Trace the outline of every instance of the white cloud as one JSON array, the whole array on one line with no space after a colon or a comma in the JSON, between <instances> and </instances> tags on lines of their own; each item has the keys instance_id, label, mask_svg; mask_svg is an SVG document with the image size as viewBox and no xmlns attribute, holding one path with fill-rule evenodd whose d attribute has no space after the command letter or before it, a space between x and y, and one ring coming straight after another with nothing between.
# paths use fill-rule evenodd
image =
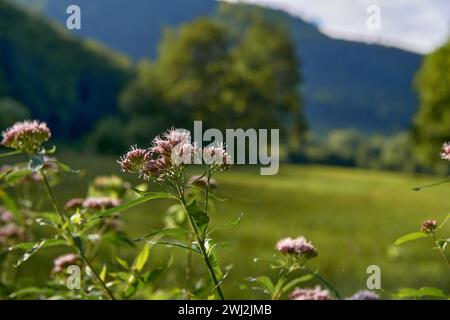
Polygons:
<instances>
[{"instance_id":1,"label":"white cloud","mask_svg":"<svg viewBox=\"0 0 450 320\"><path fill-rule=\"evenodd\" d=\"M450 27L450 0L444 0L242 0L245 2L259 4L284 10L294 15L299 16L308 21L316 23L321 31L332 37L370 42L376 42L399 47L418 52L425 53L430 52L448 39ZM365 24L369 16L366 11L370 5L378 5L381 10L381 30L369 30ZM240 0L224 0L231 2L236 2Z\"/></svg>"}]
</instances>

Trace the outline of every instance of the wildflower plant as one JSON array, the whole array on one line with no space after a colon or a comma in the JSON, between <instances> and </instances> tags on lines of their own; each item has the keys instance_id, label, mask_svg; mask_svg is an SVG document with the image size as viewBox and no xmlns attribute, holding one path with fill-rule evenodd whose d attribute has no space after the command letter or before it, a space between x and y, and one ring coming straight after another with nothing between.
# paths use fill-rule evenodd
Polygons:
<instances>
[{"instance_id":1,"label":"wildflower plant","mask_svg":"<svg viewBox=\"0 0 450 320\"><path fill-rule=\"evenodd\" d=\"M450 260L447 253L447 250L450 243L450 238L446 235L442 235L443 228L450 219L450 213L440 223L435 219L428 219L422 222L418 231L413 232L403 235L394 242L394 245L402 245L406 243L420 239L430 239L434 250L438 252L447 267L447 268L450 273ZM419 289L407 288L402 289L396 292L395 295L400 298L419 298L428 297L442 299L448 299L450 296L440 289L431 287L424 287ZM450 161L450 143L444 143L440 154L442 159L445 160ZM450 182L450 177L440 182L425 186L413 188L413 190L417 191Z\"/></svg>"},{"instance_id":2,"label":"wildflower plant","mask_svg":"<svg viewBox=\"0 0 450 320\"><path fill-rule=\"evenodd\" d=\"M29 160L25 163L20 162L11 166L1 174L2 188L14 187L30 179L34 182L43 186L52 205L54 212L40 213L38 209L30 205L25 207L21 204L27 201L16 202L10 199L5 201L21 223L25 234L30 233L28 226L34 223L51 230L52 237L35 241L10 243L1 249L1 256L10 256L19 251L25 251L14 264L15 269L27 261L40 250L45 247L62 246L69 248L73 253L56 260L54 270L58 270L67 262L74 260L66 257L77 257L93 276L92 284L104 291L98 294L114 300L114 296L105 281L94 268L89 257L89 247L86 235L88 230L81 223L82 219L75 219L69 218L66 212L57 201L52 187L57 181L54 177L62 172L76 172L62 163L54 156L56 148L46 149L43 144L51 138L51 132L46 124L35 120L16 123L10 128L3 132L1 144L8 148L14 149L14 151L1 154L1 158L17 155L23 155ZM66 205L66 209L76 209L76 214L80 214L80 209L76 207L74 200L70 205ZM16 297L21 293L11 293L10 297ZM101 202L98 207L103 206L105 202ZM7 196L5 191L3 199ZM85 205L84 201L80 207Z\"/></svg>"},{"instance_id":3,"label":"wildflower plant","mask_svg":"<svg viewBox=\"0 0 450 320\"><path fill-rule=\"evenodd\" d=\"M137 205L156 199L173 199L179 203L171 208L180 219L171 220L170 227L155 231L139 239L152 246L161 244L187 250L192 255L200 255L211 280L211 290L208 291L209 297L225 298L221 287L222 282L226 276L220 266L215 252L218 244L214 243L211 237L212 233L209 228L209 207L211 195L211 186L215 183L213 177L217 172L228 170L233 163L222 145L201 148L192 143L190 134L187 130L172 129L154 139L152 145L148 148L144 149L133 146L118 162L123 173L134 174L145 183L157 185L164 192L148 192L138 188L133 188L141 197L111 209L100 212L93 219L103 219ZM187 178L187 166L195 162L198 157L203 158L203 173L193 180ZM189 297L192 293L188 284L187 293Z\"/></svg>"},{"instance_id":4,"label":"wildflower plant","mask_svg":"<svg viewBox=\"0 0 450 320\"><path fill-rule=\"evenodd\" d=\"M311 259L317 257L319 253L315 246L303 236L295 238L284 238L278 241L275 248L278 253L273 259L263 259L255 258L255 262L265 262L269 264L271 268L277 271L277 277L274 282L270 277L262 276L255 278L247 278L247 281L251 283L250 287L244 284L241 288L246 289L250 288L254 290L262 291L270 296L271 300L278 300L284 297L294 300L323 300L340 299L340 294L331 284L320 275L318 271L314 271L309 268L308 263ZM312 288L298 288L300 284L313 280L317 280L328 289L323 289L319 286Z\"/></svg>"}]
</instances>

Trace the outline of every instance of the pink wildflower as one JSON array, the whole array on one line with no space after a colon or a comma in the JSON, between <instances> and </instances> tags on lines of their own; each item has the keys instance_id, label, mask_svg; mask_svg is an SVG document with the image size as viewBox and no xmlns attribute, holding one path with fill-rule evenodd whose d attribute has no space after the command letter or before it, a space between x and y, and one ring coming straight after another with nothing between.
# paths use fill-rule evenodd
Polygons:
<instances>
[{"instance_id":1,"label":"pink wildflower","mask_svg":"<svg viewBox=\"0 0 450 320\"><path fill-rule=\"evenodd\" d=\"M276 245L276 249L280 252L284 254L295 255L303 256L307 258L312 258L318 255L317 249L313 246L311 242L307 241L302 235L296 239L288 238L281 239Z\"/></svg>"},{"instance_id":2,"label":"pink wildflower","mask_svg":"<svg viewBox=\"0 0 450 320\"><path fill-rule=\"evenodd\" d=\"M421 231L427 233L431 233L435 231L437 227L438 223L436 220L429 219L424 221L421 226Z\"/></svg>"},{"instance_id":3,"label":"pink wildflower","mask_svg":"<svg viewBox=\"0 0 450 320\"><path fill-rule=\"evenodd\" d=\"M117 199L106 197L92 197L84 200L83 205L84 208L90 209L96 211L109 209L115 207L119 205L121 201Z\"/></svg>"},{"instance_id":4,"label":"pink wildflower","mask_svg":"<svg viewBox=\"0 0 450 320\"><path fill-rule=\"evenodd\" d=\"M450 161L450 142L446 142L448 143L444 143L442 147L441 157L443 160L447 160Z\"/></svg>"},{"instance_id":5,"label":"pink wildflower","mask_svg":"<svg viewBox=\"0 0 450 320\"><path fill-rule=\"evenodd\" d=\"M51 132L45 123L37 121L36 120L32 121L26 120L28 121L18 122L11 127L6 130L2 133L3 137L1 144L7 147L11 148L27 153L34 153L38 151L41 147L43 143L49 140L51 136Z\"/></svg>"},{"instance_id":6,"label":"pink wildflower","mask_svg":"<svg viewBox=\"0 0 450 320\"><path fill-rule=\"evenodd\" d=\"M289 298L292 300L332 300L332 297L330 295L328 290L324 290L319 286L314 287L316 288L297 288L290 294Z\"/></svg>"}]
</instances>

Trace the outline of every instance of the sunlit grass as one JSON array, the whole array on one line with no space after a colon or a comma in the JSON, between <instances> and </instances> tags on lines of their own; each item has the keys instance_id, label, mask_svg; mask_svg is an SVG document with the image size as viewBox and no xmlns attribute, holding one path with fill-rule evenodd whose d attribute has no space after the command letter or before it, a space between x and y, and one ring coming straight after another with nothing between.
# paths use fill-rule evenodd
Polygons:
<instances>
[{"instance_id":1,"label":"sunlit grass","mask_svg":"<svg viewBox=\"0 0 450 320\"><path fill-rule=\"evenodd\" d=\"M426 239L394 248L390 246L399 236L419 229L421 221L427 218L443 219L450 208L449 187L445 185L419 192L412 191L412 187L436 181L434 177L333 167L282 165L279 174L275 176L260 176L257 168L235 168L217 177L220 184L217 194L229 200L218 204L211 217L211 225L218 225L238 217L242 211L244 216L240 225L217 233L218 240L228 240L230 247L220 253L223 263L234 266L223 288L230 298L250 298L249 292L241 291L235 283L244 281L245 277L265 274L270 271L267 265L252 262L254 257L271 257L276 242L280 237L303 235L312 241L318 248L320 253L313 263L345 296L365 287L367 278L366 269L371 264L380 265L382 273L382 288L388 293L400 287L435 286L450 291L450 275L438 252L431 249L432 243ZM66 200L72 197L83 196L86 184L98 174L120 173L114 158L104 157L67 155L64 160L74 167L86 168L86 174L82 179L71 178L70 189L65 185L56 189L61 199ZM170 202L158 200L129 211L123 215L127 232L135 238L162 226L163 213ZM165 287L175 285L174 278L182 279L185 253L159 246L152 257L161 263L165 252L177 254L174 269L159 285ZM50 270L50 261L45 261L51 253L42 253L30 261L22 271L23 277L32 271L34 276L44 277ZM198 272L202 272L202 265L198 264ZM132 252L123 252L131 257Z\"/></svg>"}]
</instances>

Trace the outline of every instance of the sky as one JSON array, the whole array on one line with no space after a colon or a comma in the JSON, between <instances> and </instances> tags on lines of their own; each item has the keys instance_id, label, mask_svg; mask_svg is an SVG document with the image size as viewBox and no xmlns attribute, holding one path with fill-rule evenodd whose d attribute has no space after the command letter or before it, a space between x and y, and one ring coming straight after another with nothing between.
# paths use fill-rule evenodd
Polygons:
<instances>
[{"instance_id":1,"label":"sky","mask_svg":"<svg viewBox=\"0 0 450 320\"><path fill-rule=\"evenodd\" d=\"M420 53L429 53L441 45L450 38L450 0L224 0L230 2L236 2L240 1L262 5L284 10L291 14L302 18L317 25L322 32L332 37L337 38L389 45ZM380 10L377 16L376 8L370 6L377 6ZM375 22L380 21L378 30ZM367 26L368 19L371 27Z\"/></svg>"}]
</instances>

